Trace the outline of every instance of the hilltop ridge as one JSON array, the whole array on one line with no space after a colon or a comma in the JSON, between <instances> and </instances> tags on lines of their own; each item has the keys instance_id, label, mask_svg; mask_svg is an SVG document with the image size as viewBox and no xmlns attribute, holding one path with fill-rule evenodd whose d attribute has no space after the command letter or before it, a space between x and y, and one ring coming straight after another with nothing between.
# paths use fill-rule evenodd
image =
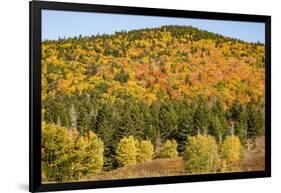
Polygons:
<instances>
[{"instance_id":1,"label":"hilltop ridge","mask_svg":"<svg viewBox=\"0 0 281 193\"><path fill-rule=\"evenodd\" d=\"M137 92L134 97L140 97L152 102L161 94L176 98L185 95L192 97L200 95L217 95L228 105L232 104L233 100L237 98L241 103L246 103L252 100L263 102L264 90L264 45L259 43L249 43L227 37L188 26L164 26L157 28L145 29L117 32L113 35L100 35L89 37L70 38L44 42L42 48L43 79L48 77L46 88L52 85L47 95L61 92L70 94L76 92L80 93L103 84L108 86L107 90L108 97L112 97L120 88L128 90L132 89ZM46 75L46 66L54 66ZM63 75L59 72L63 70L67 73ZM54 73L56 79L51 78ZM254 89L247 89L248 85Z\"/></svg>"}]
</instances>

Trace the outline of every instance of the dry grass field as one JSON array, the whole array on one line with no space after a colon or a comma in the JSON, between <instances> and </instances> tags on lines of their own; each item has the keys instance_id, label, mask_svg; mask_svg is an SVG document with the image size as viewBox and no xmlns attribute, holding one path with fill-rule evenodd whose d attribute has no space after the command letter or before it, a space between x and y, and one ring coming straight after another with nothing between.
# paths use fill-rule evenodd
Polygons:
<instances>
[{"instance_id":1,"label":"dry grass field","mask_svg":"<svg viewBox=\"0 0 281 193\"><path fill-rule=\"evenodd\" d=\"M89 180L103 180L112 179L141 178L148 177L169 176L180 175L184 174L183 161L181 157L177 157L179 158L159 159L153 160L141 163L135 165L131 165L124 167L99 175L98 175L91 179Z\"/></svg>"},{"instance_id":2,"label":"dry grass field","mask_svg":"<svg viewBox=\"0 0 281 193\"><path fill-rule=\"evenodd\" d=\"M259 137L256 141L256 147L246 151L240 167L241 171L260 171L264 170L265 166L265 138L263 137Z\"/></svg>"}]
</instances>

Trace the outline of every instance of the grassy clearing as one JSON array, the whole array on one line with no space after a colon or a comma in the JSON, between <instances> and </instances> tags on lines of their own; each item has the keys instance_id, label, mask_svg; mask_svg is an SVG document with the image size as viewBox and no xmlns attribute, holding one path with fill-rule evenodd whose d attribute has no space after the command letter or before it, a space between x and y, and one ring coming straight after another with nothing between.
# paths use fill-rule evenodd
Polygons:
<instances>
[{"instance_id":1,"label":"grassy clearing","mask_svg":"<svg viewBox=\"0 0 281 193\"><path fill-rule=\"evenodd\" d=\"M241 169L241 171L263 171L265 167L265 138L263 137L259 137L256 141L256 147L246 151L240 167Z\"/></svg>"},{"instance_id":2,"label":"grassy clearing","mask_svg":"<svg viewBox=\"0 0 281 193\"><path fill-rule=\"evenodd\" d=\"M113 179L134 178L154 177L163 176L182 175L184 174L183 161L181 157L176 158L160 159L159 159L148 161L134 165L131 165L113 170L114 171L107 172L103 174L97 175L89 180L104 180Z\"/></svg>"}]
</instances>

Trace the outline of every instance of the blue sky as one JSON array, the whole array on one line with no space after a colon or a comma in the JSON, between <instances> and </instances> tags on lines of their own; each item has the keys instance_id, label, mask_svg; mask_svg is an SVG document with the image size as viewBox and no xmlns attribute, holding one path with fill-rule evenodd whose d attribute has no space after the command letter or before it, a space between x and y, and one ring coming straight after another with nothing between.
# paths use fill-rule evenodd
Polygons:
<instances>
[{"instance_id":1,"label":"blue sky","mask_svg":"<svg viewBox=\"0 0 281 193\"><path fill-rule=\"evenodd\" d=\"M154 27L158 27L164 25L190 25L202 29L250 42L265 42L265 23L250 22L230 21L217 20L195 19L164 17L146 16L140 16L120 14L96 13L66 11L46 10L42 10L42 40L50 39L49 40L57 39L60 37L72 37L82 35L96 35L97 33L102 34L112 34L117 31L147 28Z\"/></svg>"}]
</instances>

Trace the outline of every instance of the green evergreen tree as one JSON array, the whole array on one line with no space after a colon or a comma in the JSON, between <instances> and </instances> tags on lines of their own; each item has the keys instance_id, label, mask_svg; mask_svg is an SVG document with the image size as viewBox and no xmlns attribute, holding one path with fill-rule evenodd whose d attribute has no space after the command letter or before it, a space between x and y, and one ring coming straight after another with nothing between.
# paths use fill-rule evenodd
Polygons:
<instances>
[{"instance_id":1,"label":"green evergreen tree","mask_svg":"<svg viewBox=\"0 0 281 193\"><path fill-rule=\"evenodd\" d=\"M247 138L251 140L253 142L255 142L256 137L261 133L262 133L263 128L263 124L264 122L257 106L252 102L250 103L249 103L247 107L248 111L248 123Z\"/></svg>"},{"instance_id":2,"label":"green evergreen tree","mask_svg":"<svg viewBox=\"0 0 281 193\"><path fill-rule=\"evenodd\" d=\"M183 153L185 149L187 136L191 135L195 135L196 133L194 129L193 115L194 113L192 109L192 107L187 99L183 100L174 102L174 106L177 114L178 120L177 118L178 125L177 130L173 132L172 131L171 137L175 139L178 143L178 149L179 153Z\"/></svg>"},{"instance_id":3,"label":"green evergreen tree","mask_svg":"<svg viewBox=\"0 0 281 193\"><path fill-rule=\"evenodd\" d=\"M219 143L220 145L222 142L222 141L229 131L228 132L228 127L226 115L223 105L222 101L218 98L216 98L216 102L214 104L212 108L212 111L210 115L210 119L209 134L213 135Z\"/></svg>"},{"instance_id":4,"label":"green evergreen tree","mask_svg":"<svg viewBox=\"0 0 281 193\"><path fill-rule=\"evenodd\" d=\"M247 108L241 104L240 104L238 100L235 100L232 105L230 109L230 113L229 118L234 121L234 125L235 135L237 135L240 139L241 143L245 145L247 141L248 123L248 115Z\"/></svg>"},{"instance_id":5,"label":"green evergreen tree","mask_svg":"<svg viewBox=\"0 0 281 193\"><path fill-rule=\"evenodd\" d=\"M104 163L104 168L105 170L109 170L115 167L116 167L115 159L114 158L118 141L117 142L118 138L116 140L115 137L116 127L115 123L118 118L114 116L116 115L117 117L118 113L113 113L117 111L116 110L110 103L105 103L100 106L98 111L97 112L97 116L92 118L92 123L93 127L92 128L96 133L101 138L104 143L104 151L105 156Z\"/></svg>"},{"instance_id":6,"label":"green evergreen tree","mask_svg":"<svg viewBox=\"0 0 281 193\"><path fill-rule=\"evenodd\" d=\"M173 134L173 132L176 132L178 127L178 116L172 102L169 100L168 100L160 103L159 114L159 128L161 137L163 140L171 138Z\"/></svg>"},{"instance_id":7,"label":"green evergreen tree","mask_svg":"<svg viewBox=\"0 0 281 193\"><path fill-rule=\"evenodd\" d=\"M208 133L208 129L210 122L210 111L208 106L203 97L201 97L198 99L198 103L194 114L194 127L196 130L198 135L199 134L206 134Z\"/></svg>"}]
</instances>

